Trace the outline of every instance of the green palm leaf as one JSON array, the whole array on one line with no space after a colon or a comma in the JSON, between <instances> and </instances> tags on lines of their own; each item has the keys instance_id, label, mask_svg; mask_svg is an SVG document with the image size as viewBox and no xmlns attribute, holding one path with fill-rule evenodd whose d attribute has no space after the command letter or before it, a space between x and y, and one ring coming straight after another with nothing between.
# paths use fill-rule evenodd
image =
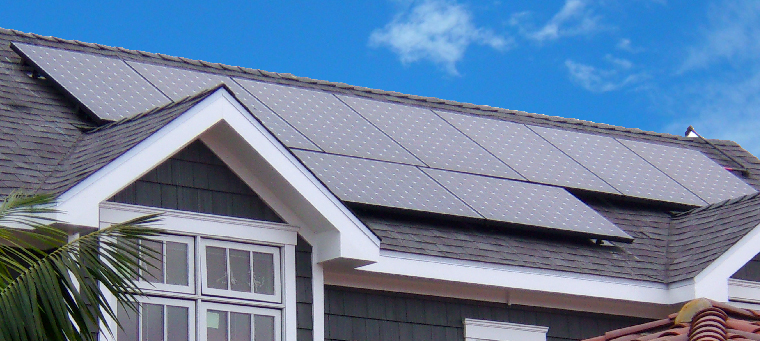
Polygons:
<instances>
[{"instance_id":1,"label":"green palm leaf","mask_svg":"<svg viewBox=\"0 0 760 341\"><path fill-rule=\"evenodd\" d=\"M80 237L49 252L43 251L38 245L60 245L68 235L52 225L56 222L45 215L56 212L52 208L53 198L49 196L24 196L18 192L7 196L0 207L0 340L96 340L97 325L109 319L116 320L116 307L109 305L108 298L111 294L122 304L135 310L136 306L134 296L142 293L135 283L134 278L141 278L146 262L139 262L140 257L157 257L145 248L139 249L139 243L147 237L156 235L160 231L147 226L158 221L157 215L148 215L102 229Z\"/></svg>"}]
</instances>

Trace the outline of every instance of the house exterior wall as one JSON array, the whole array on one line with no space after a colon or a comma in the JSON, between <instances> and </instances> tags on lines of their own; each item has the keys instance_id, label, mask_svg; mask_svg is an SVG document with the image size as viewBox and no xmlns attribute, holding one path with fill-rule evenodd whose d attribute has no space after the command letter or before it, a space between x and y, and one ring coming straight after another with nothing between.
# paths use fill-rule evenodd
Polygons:
<instances>
[{"instance_id":1,"label":"house exterior wall","mask_svg":"<svg viewBox=\"0 0 760 341\"><path fill-rule=\"evenodd\" d=\"M195 141L117 194L109 200L113 202L234 217L277 222L282 222L275 212L246 185L209 149L201 141ZM296 293L297 337L298 341L313 340L313 332L312 248L303 238L299 237L296 247L295 267L296 271Z\"/></svg>"},{"instance_id":2,"label":"house exterior wall","mask_svg":"<svg viewBox=\"0 0 760 341\"><path fill-rule=\"evenodd\" d=\"M464 341L463 322L465 318L516 323L549 327L547 341L579 340L603 334L607 331L648 322L647 319L592 313L491 303L358 289L333 286L327 286L325 290L325 318L326 340L343 341L353 340L384 341L398 340L433 341L445 340Z\"/></svg>"},{"instance_id":3,"label":"house exterior wall","mask_svg":"<svg viewBox=\"0 0 760 341\"><path fill-rule=\"evenodd\" d=\"M757 255L735 273L731 277L731 278L749 281L760 282L760 255Z\"/></svg>"}]
</instances>

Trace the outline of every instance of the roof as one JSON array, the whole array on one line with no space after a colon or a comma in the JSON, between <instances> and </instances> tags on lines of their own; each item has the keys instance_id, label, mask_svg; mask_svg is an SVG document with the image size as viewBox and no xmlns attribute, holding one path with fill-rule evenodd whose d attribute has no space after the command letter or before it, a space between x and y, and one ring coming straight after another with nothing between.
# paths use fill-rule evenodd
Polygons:
<instances>
[{"instance_id":1,"label":"roof","mask_svg":"<svg viewBox=\"0 0 760 341\"><path fill-rule=\"evenodd\" d=\"M620 329L608 332L604 335L584 340L587 341L706 341L749 340L760 340L760 311L737 308L727 304L704 299L697 299L686 304L679 313L671 314L668 318L654 321L639 325Z\"/></svg>"},{"instance_id":2,"label":"roof","mask_svg":"<svg viewBox=\"0 0 760 341\"><path fill-rule=\"evenodd\" d=\"M62 193L142 140L202 99L210 90L182 99L167 100L168 104L133 117L98 127L82 129L81 125L96 126L100 123L82 111L76 101L49 80L30 77L38 70L23 63L21 57L9 47L13 41L155 65L209 73L214 75L315 90L326 94L349 95L354 98L489 118L541 127L552 127L598 136L614 137L687 148L698 151L724 167L746 167L749 175L740 179L760 190L760 161L733 141L711 140L730 156L741 161L739 165L702 140L589 122L383 91L268 72L36 35L0 28L0 183L0 196L16 189ZM758 224L760 200L756 194L672 215L673 206L572 192L583 202L633 238L632 244L597 245L585 239L562 239L500 225L485 224L481 221L420 217L397 210L378 210L347 202L382 240L382 248L387 250L508 265L556 270L665 283L671 283L694 276ZM271 110L249 94L243 93L238 99L297 156L299 151L322 150L287 122L275 120Z\"/></svg>"}]
</instances>

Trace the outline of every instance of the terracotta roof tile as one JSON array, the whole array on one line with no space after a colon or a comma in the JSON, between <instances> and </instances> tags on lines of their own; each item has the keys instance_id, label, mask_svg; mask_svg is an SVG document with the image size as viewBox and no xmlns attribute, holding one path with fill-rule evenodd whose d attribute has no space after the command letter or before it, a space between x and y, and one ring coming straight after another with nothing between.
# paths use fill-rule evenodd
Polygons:
<instances>
[{"instance_id":1,"label":"terracotta roof tile","mask_svg":"<svg viewBox=\"0 0 760 341\"><path fill-rule=\"evenodd\" d=\"M760 312L733 307L725 303L716 302L704 299L699 299L687 303L678 314L671 314L668 318L608 332L604 335L588 339L583 341L717 341L740 340L760 340ZM676 323L676 321L687 321L683 323Z\"/></svg>"}]
</instances>

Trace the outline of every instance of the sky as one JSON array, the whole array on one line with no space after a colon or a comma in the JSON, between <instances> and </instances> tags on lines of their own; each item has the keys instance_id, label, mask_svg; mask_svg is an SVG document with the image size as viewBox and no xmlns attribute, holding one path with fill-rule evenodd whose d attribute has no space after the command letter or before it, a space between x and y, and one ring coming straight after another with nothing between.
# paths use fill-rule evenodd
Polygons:
<instances>
[{"instance_id":1,"label":"sky","mask_svg":"<svg viewBox=\"0 0 760 341\"><path fill-rule=\"evenodd\" d=\"M400 0L344 1L331 0L271 1L50 1L0 1L0 27L89 42L191 58L399 92L681 135L690 124L704 137L735 140L755 155L760 155L760 0L556 0L536 1Z\"/></svg>"}]
</instances>

